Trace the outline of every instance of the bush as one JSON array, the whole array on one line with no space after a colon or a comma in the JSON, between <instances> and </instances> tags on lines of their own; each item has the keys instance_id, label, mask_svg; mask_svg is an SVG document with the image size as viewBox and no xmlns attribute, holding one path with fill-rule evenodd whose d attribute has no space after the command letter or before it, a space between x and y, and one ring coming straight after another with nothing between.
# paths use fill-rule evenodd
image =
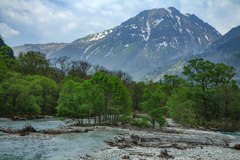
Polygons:
<instances>
[{"instance_id":1,"label":"bush","mask_svg":"<svg viewBox=\"0 0 240 160\"><path fill-rule=\"evenodd\" d=\"M133 122L133 120L134 120L132 116L123 116L125 117L121 117L120 120L122 123L120 124L124 124Z\"/></svg>"},{"instance_id":2,"label":"bush","mask_svg":"<svg viewBox=\"0 0 240 160\"><path fill-rule=\"evenodd\" d=\"M139 118L142 117L141 119L133 119L132 116L126 116L121 118L122 125L123 124L130 123L131 125L136 126L141 128L144 127L148 128L151 127L151 124L149 123L151 119L150 117L143 116L141 115L136 116Z\"/></svg>"}]
</instances>

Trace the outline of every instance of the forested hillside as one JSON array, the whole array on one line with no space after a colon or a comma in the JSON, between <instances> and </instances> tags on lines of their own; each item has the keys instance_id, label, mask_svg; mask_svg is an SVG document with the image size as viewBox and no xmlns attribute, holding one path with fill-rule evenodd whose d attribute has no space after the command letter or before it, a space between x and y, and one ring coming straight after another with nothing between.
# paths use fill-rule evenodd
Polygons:
<instances>
[{"instance_id":1,"label":"forested hillside","mask_svg":"<svg viewBox=\"0 0 240 160\"><path fill-rule=\"evenodd\" d=\"M90 118L95 116L95 123L103 123L117 124L118 122L127 123L141 127L154 127L157 121L160 127L167 123L164 116L168 116L179 122L180 121L184 124L189 124L198 126L202 125L206 127L215 127L221 130L232 131L239 129L240 111L240 97L236 83L233 79L235 72L234 68L221 63L215 63L201 59L193 59L184 64L182 75L186 76L186 80L176 75L164 75L162 80L158 82L146 81L134 82L129 75L121 71L110 71L103 67L98 65L93 65L84 61L70 61L68 56L51 59L47 59L45 53L30 51L26 53L20 53L16 60L11 59L6 53L12 49L7 46L2 46L0 52L0 109L1 111L0 116L8 117L19 116L29 119L38 114L47 114L75 118L79 124L83 124L83 118L88 118L90 124ZM146 113L151 117L140 116L141 120L136 120L131 117L131 112L135 113L140 111ZM233 60L226 58L226 63ZM239 58L237 53L234 58ZM151 122L150 126L147 121Z\"/></svg>"}]
</instances>

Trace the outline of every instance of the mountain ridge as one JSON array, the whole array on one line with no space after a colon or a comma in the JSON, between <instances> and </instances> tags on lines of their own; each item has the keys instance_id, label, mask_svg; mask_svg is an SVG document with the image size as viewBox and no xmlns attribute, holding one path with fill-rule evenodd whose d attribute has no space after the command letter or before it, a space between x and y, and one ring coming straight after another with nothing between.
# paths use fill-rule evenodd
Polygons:
<instances>
[{"instance_id":1,"label":"mountain ridge","mask_svg":"<svg viewBox=\"0 0 240 160\"><path fill-rule=\"evenodd\" d=\"M191 56L189 57L176 62L159 67L142 77L141 80L149 79L153 81L158 81L163 78L164 73L165 74L175 74L182 77L185 76L181 73L183 69L183 66L187 65L187 61L191 59L199 58L203 58L204 60L208 60L215 63L224 63L231 66L235 67L236 71L237 74L236 74L235 78L240 78L240 64L236 63L240 61L239 57L240 51L240 32L236 32L236 29L240 29L240 25L232 29L225 34L224 36L217 40L215 44L219 44L218 45L217 47L216 45L214 50L197 55ZM227 38L225 37L230 37L228 36L231 35L231 38ZM221 43L218 42L223 42Z\"/></svg>"},{"instance_id":2,"label":"mountain ridge","mask_svg":"<svg viewBox=\"0 0 240 160\"><path fill-rule=\"evenodd\" d=\"M71 43L69 43L63 47L52 50L51 54L47 54L49 58L66 55L70 56L73 60L84 60L94 64L102 65L111 70L120 69L133 75L134 75L134 80L138 80L146 73L160 66L177 61L183 58L202 53L211 42L221 37L221 34L211 26L203 21L193 14L183 14L172 6L166 9L162 8L158 9L145 10L117 26L111 29L95 34L89 35L85 37L78 39ZM32 49L30 46L28 49Z\"/></svg>"}]
</instances>

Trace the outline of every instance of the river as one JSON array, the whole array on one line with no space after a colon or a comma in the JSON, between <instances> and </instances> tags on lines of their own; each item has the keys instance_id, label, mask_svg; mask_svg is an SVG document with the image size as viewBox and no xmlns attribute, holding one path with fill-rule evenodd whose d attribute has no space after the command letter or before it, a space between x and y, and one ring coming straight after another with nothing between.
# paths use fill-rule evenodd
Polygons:
<instances>
[{"instance_id":1,"label":"river","mask_svg":"<svg viewBox=\"0 0 240 160\"><path fill-rule=\"evenodd\" d=\"M58 160L63 159L76 159L87 154L91 154L95 151L100 151L98 150L109 148L109 146L103 140L113 139L114 135L121 133L125 133L130 131L118 130L104 130L102 131L92 131L85 133L72 133L56 135L51 140L30 139L23 137L11 137L1 136L5 134L0 132L0 133L0 160L5 160L22 159L26 160L40 159L54 159ZM58 118L51 118L47 119L41 119L26 121L10 121L6 119L0 119L0 127L4 128L19 129L23 127L26 123L30 123L37 130L41 130L51 128L61 127L67 125L63 122L58 120Z\"/></svg>"},{"instance_id":2,"label":"river","mask_svg":"<svg viewBox=\"0 0 240 160\"><path fill-rule=\"evenodd\" d=\"M130 131L124 130L103 130L101 131L92 131L85 133L72 133L56 135L52 139L48 140L44 140L28 138L24 137L10 137L2 136L5 134L0 132L0 160L5 160L22 159L26 160L43 159L51 159L55 160L68 159L79 159L80 156L84 156L87 154L91 154L102 149L110 148L104 141L105 140L113 139L114 135L121 133L131 132ZM58 120L58 118L49 118L47 119L41 119L25 121L12 121L5 119L0 119L0 127L3 128L20 129L29 122L36 130L40 130L59 127L67 125L63 122ZM229 134L234 136L240 139L240 131L235 133L222 133L225 134Z\"/></svg>"}]
</instances>

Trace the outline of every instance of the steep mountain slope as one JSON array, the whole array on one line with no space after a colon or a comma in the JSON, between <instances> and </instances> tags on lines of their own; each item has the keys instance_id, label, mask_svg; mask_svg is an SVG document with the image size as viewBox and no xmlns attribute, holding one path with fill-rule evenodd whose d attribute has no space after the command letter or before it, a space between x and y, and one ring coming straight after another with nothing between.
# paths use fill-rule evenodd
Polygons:
<instances>
[{"instance_id":1,"label":"steep mountain slope","mask_svg":"<svg viewBox=\"0 0 240 160\"><path fill-rule=\"evenodd\" d=\"M209 44L209 45L205 51L205 52L212 51L217 48L221 45L233 38L234 38L238 36L240 36L240 26L238 26L233 28L223 36L217 40Z\"/></svg>"},{"instance_id":2,"label":"steep mountain slope","mask_svg":"<svg viewBox=\"0 0 240 160\"><path fill-rule=\"evenodd\" d=\"M236 74L235 78L240 78L240 36L236 36L238 37L233 38L219 46L218 48L211 52L203 53L198 55L190 56L177 62L176 62L159 67L145 75L141 80L150 79L154 81L158 81L163 78L164 74L173 75L177 75L183 77L182 70L183 70L183 66L187 65L187 61L191 59L199 58L203 58L204 60L208 60L215 63L224 63L228 65L233 66L236 70ZM234 31L232 30L231 29L227 34Z\"/></svg>"},{"instance_id":3,"label":"steep mountain slope","mask_svg":"<svg viewBox=\"0 0 240 160\"><path fill-rule=\"evenodd\" d=\"M236 74L236 78L239 79L240 77L240 63L239 65L240 61L240 51L238 52L237 52L230 56L223 59L222 58L222 63L224 63L228 65L233 66L235 69Z\"/></svg>"},{"instance_id":4,"label":"steep mountain slope","mask_svg":"<svg viewBox=\"0 0 240 160\"><path fill-rule=\"evenodd\" d=\"M175 62L183 58L202 53L210 43L219 38L221 34L208 24L205 23L193 14L182 14L176 9L172 7L166 9L163 8L143 11L136 16L122 23L121 25L109 30L96 34L90 35L84 38L79 39L58 50L54 50L49 56L50 59L62 55L67 55L75 60L79 59L88 61L94 64L100 64L111 70L116 69L120 69L133 75L134 80L137 80L145 74L155 68L166 64Z\"/></svg>"}]
</instances>

